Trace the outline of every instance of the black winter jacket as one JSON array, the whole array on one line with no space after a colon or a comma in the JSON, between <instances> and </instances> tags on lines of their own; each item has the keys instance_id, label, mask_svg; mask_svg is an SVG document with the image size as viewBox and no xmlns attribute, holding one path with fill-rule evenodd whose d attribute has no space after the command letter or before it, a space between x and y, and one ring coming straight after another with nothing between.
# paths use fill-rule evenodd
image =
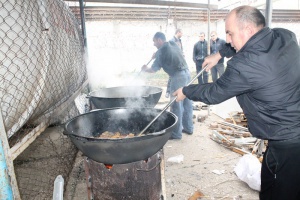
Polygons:
<instances>
[{"instance_id":1,"label":"black winter jacket","mask_svg":"<svg viewBox=\"0 0 300 200\"><path fill-rule=\"evenodd\" d=\"M210 40L210 53L213 54L217 53L217 52L223 48L224 48L224 47L226 44L225 40L218 38L217 37L216 41L214 41ZM220 64L224 63L224 58L222 57L218 62L218 64Z\"/></svg>"},{"instance_id":2,"label":"black winter jacket","mask_svg":"<svg viewBox=\"0 0 300 200\"><path fill-rule=\"evenodd\" d=\"M274 29L264 28L253 36L227 63L227 68L222 76L216 82L199 85L192 85L183 88L183 92L190 100L201 101L207 104L217 104L235 96L247 118L249 130L254 137L270 140L279 140L292 139L300 136L300 53L295 34L285 29L278 28ZM229 56L234 53L228 48L219 52L223 56Z\"/></svg>"},{"instance_id":3,"label":"black winter jacket","mask_svg":"<svg viewBox=\"0 0 300 200\"><path fill-rule=\"evenodd\" d=\"M193 61L196 63L197 60L204 60L204 58L208 56L208 54L207 49L208 51L207 41L205 40L203 41L199 41L194 45L193 52Z\"/></svg>"}]
</instances>

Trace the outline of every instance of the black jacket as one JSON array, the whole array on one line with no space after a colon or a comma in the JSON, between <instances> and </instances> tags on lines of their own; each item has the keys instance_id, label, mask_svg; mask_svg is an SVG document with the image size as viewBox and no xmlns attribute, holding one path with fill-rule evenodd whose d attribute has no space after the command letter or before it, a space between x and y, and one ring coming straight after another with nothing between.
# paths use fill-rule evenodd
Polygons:
<instances>
[{"instance_id":1,"label":"black jacket","mask_svg":"<svg viewBox=\"0 0 300 200\"><path fill-rule=\"evenodd\" d=\"M227 63L227 68L222 76L216 82L200 85L192 85L183 88L183 92L190 100L201 101L208 104L217 104L230 98L236 96L239 103L247 118L249 130L255 137L263 139L274 140L278 140L291 139L296 137L300 137L300 52L295 34L285 29L274 29L264 28L253 36ZM220 51L222 56L232 55L233 52L228 48Z\"/></svg>"},{"instance_id":2,"label":"black jacket","mask_svg":"<svg viewBox=\"0 0 300 200\"><path fill-rule=\"evenodd\" d=\"M218 38L217 37L216 41L214 41L210 40L210 53L213 54L217 53L219 50L223 49L226 44L225 40ZM224 58L222 57L218 62L218 64L224 63Z\"/></svg>"},{"instance_id":3,"label":"black jacket","mask_svg":"<svg viewBox=\"0 0 300 200\"><path fill-rule=\"evenodd\" d=\"M207 46L207 41L205 40L203 41L199 41L194 45L193 52L193 61L196 62L196 60L204 60L205 56L206 58L208 54L207 49L208 51Z\"/></svg>"}]
</instances>

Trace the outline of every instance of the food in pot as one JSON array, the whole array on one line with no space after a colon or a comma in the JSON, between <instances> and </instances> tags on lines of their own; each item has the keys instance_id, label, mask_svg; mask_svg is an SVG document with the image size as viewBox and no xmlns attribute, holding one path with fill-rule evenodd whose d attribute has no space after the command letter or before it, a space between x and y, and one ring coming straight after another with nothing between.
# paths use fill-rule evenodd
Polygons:
<instances>
[{"instance_id":1,"label":"food in pot","mask_svg":"<svg viewBox=\"0 0 300 200\"><path fill-rule=\"evenodd\" d=\"M99 138L106 139L112 139L127 138L133 137L136 136L132 133L130 133L126 135L122 134L119 132L112 132L106 131L99 135Z\"/></svg>"}]
</instances>

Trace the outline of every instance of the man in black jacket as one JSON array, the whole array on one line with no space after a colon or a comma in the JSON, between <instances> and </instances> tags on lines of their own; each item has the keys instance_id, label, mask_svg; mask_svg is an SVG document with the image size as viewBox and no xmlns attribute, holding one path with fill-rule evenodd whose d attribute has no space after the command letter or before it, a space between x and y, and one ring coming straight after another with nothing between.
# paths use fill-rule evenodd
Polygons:
<instances>
[{"instance_id":1,"label":"man in black jacket","mask_svg":"<svg viewBox=\"0 0 300 200\"><path fill-rule=\"evenodd\" d=\"M212 31L210 35L211 36L210 45L210 53L212 54L216 54L219 50L223 48L223 47L226 43L225 40L222 39L217 36L217 32L216 31ZM211 73L213 82L214 82L224 73L225 69L224 62L224 58L221 58L212 69L211 67Z\"/></svg>"},{"instance_id":2,"label":"man in black jacket","mask_svg":"<svg viewBox=\"0 0 300 200\"><path fill-rule=\"evenodd\" d=\"M202 70L202 65L204 61L205 57L207 57L208 53L207 50L207 41L205 40L205 36L204 32L201 32L199 36L200 37L198 42L194 45L193 52L193 61L195 61L197 74ZM203 74L198 77L198 82L199 84L208 83L208 72L204 71Z\"/></svg>"},{"instance_id":3,"label":"man in black jacket","mask_svg":"<svg viewBox=\"0 0 300 200\"><path fill-rule=\"evenodd\" d=\"M193 85L179 89L172 94L177 96L177 101L181 101L186 97L195 101L201 101L207 104L217 104L226 100L236 95L236 97L247 118L249 130L253 136L261 139L268 140L268 146L264 155L261 172L261 184L260 199L264 200L268 199L277 200L300 200L300 80L300 52L295 34L285 29L277 28L271 29L265 26L265 19L258 9L248 6L241 6L231 11L227 17L225 24L227 41L236 50L234 51L229 47L225 47L216 54L208 57L204 61L203 66L209 65L207 71L222 57L232 57L227 63L227 68L222 76L214 83L199 85Z\"/></svg>"}]
</instances>

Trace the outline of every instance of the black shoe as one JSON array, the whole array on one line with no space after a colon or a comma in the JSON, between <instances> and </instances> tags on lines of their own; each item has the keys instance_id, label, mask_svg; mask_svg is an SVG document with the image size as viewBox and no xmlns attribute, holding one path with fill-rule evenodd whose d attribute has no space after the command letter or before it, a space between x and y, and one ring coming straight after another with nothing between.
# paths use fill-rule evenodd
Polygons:
<instances>
[{"instance_id":1,"label":"black shoe","mask_svg":"<svg viewBox=\"0 0 300 200\"><path fill-rule=\"evenodd\" d=\"M193 133L194 132L189 132L184 129L183 128L182 132L188 134L188 135L192 135Z\"/></svg>"}]
</instances>

